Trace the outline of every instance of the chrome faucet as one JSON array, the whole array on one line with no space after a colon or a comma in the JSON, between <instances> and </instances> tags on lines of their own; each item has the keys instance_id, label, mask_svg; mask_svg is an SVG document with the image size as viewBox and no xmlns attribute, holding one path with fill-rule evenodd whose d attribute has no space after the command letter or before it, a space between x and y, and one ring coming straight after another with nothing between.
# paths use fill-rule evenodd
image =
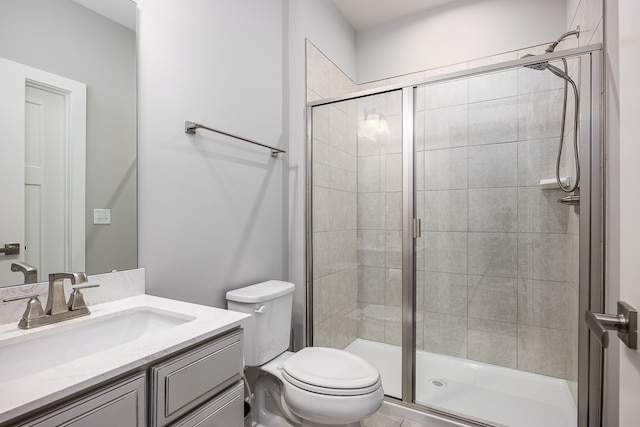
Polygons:
<instances>
[{"instance_id":1,"label":"chrome faucet","mask_svg":"<svg viewBox=\"0 0 640 427\"><path fill-rule=\"evenodd\" d=\"M11 264L10 268L12 272L22 272L24 276L24 284L31 284L37 282L37 269L31 265L24 262L15 262Z\"/></svg>"},{"instance_id":2,"label":"chrome faucet","mask_svg":"<svg viewBox=\"0 0 640 427\"><path fill-rule=\"evenodd\" d=\"M100 286L96 284L87 284L87 278L86 274L82 272L76 273L53 273L49 274L49 286L47 303L44 311L37 294L27 295L3 299L6 302L29 298L26 309L18 325L22 329L28 329L36 327L60 322L69 319L89 315L90 311L87 307L80 289L95 287ZM63 287L65 279L69 279L74 288L68 302L66 300Z\"/></svg>"},{"instance_id":3,"label":"chrome faucet","mask_svg":"<svg viewBox=\"0 0 640 427\"><path fill-rule=\"evenodd\" d=\"M51 316L62 315L69 312L69 307L64 294L64 279L70 279L72 285L80 285L87 282L87 278L85 272L80 272L76 273L53 273L49 274L48 300L47 301L45 313ZM86 304L84 308L89 315Z\"/></svg>"}]
</instances>

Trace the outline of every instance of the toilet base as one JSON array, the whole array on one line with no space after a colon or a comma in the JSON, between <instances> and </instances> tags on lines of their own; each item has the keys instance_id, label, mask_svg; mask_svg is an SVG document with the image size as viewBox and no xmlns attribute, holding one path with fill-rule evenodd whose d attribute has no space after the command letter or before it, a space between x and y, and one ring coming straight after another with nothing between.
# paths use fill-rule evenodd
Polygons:
<instances>
[{"instance_id":1,"label":"toilet base","mask_svg":"<svg viewBox=\"0 0 640 427\"><path fill-rule=\"evenodd\" d=\"M359 421L343 424L325 424L315 423L308 420L302 420L294 414L290 412L282 400L281 387L279 380L271 375L262 373L256 382L254 393L254 416L253 427L364 427L364 423Z\"/></svg>"}]
</instances>

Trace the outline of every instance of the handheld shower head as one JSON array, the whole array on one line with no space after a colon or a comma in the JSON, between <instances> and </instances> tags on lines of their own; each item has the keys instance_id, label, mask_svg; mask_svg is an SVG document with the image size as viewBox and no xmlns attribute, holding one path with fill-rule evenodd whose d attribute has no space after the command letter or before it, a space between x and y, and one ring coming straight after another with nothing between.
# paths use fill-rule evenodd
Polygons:
<instances>
[{"instance_id":1,"label":"handheld shower head","mask_svg":"<svg viewBox=\"0 0 640 427\"><path fill-rule=\"evenodd\" d=\"M559 188L565 192L569 193L578 189L580 178L580 166L578 154L578 144L577 137L578 133L579 103L579 94L575 83L568 73L567 61L566 58L561 58L564 66L564 70L557 67L544 60L523 65L524 67L538 71L543 71L547 70L564 80L564 91L563 112L560 133L560 139L556 164L556 180ZM567 186L560 180L560 163L563 150L567 107L567 88L570 83L573 90L575 106L574 111L574 128L573 136L575 171L576 177L572 185ZM556 47L563 39L572 35L579 37L579 26L576 30L565 33L546 49L547 54L553 52ZM536 55L526 54L522 58L534 57Z\"/></svg>"},{"instance_id":2,"label":"handheld shower head","mask_svg":"<svg viewBox=\"0 0 640 427\"><path fill-rule=\"evenodd\" d=\"M543 61L541 62L535 63L527 65L524 67L529 68L535 70L542 71L548 69L549 65L547 61ZM522 58L534 57L536 55L529 54L525 54Z\"/></svg>"},{"instance_id":3,"label":"handheld shower head","mask_svg":"<svg viewBox=\"0 0 640 427\"><path fill-rule=\"evenodd\" d=\"M534 63L526 65L523 67L535 70L540 71L548 70L557 76L567 81L568 82L573 83L573 81L566 71L564 71L557 67L551 64L547 61L542 61L540 62ZM525 54L522 58L534 57L536 55L529 54Z\"/></svg>"}]
</instances>

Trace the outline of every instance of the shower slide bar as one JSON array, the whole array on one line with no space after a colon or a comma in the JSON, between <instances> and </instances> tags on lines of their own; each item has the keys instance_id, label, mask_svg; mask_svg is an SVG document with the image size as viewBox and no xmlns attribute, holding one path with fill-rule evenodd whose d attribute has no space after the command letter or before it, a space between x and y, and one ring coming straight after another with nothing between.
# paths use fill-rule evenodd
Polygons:
<instances>
[{"instance_id":1,"label":"shower slide bar","mask_svg":"<svg viewBox=\"0 0 640 427\"><path fill-rule=\"evenodd\" d=\"M209 127L197 122L185 121L185 133L192 135L196 135L196 130L200 128L204 129L220 134L247 142L256 145L266 148L270 149L272 157L277 157L281 153L286 153L286 151L281 149L277 148L248 139L232 134Z\"/></svg>"}]
</instances>

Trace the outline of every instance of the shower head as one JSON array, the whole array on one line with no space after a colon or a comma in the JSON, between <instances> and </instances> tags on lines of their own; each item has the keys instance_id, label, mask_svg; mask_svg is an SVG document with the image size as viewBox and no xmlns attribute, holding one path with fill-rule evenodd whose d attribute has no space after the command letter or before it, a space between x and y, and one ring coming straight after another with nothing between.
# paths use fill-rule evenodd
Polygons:
<instances>
[{"instance_id":1,"label":"shower head","mask_svg":"<svg viewBox=\"0 0 640 427\"><path fill-rule=\"evenodd\" d=\"M566 71L566 61L563 57L563 61L565 62L565 71L551 64L547 61L542 61L530 64L524 65L524 67L535 70L540 71L548 70L555 75L569 82L573 82L573 81ZM522 59L536 56L531 54L527 54L522 57Z\"/></svg>"},{"instance_id":2,"label":"shower head","mask_svg":"<svg viewBox=\"0 0 640 427\"><path fill-rule=\"evenodd\" d=\"M546 61L542 61L542 62L535 63L526 65L523 66L534 70L542 71L548 69L549 65L550 64ZM531 54L526 54L521 58L526 58L536 56Z\"/></svg>"}]
</instances>

